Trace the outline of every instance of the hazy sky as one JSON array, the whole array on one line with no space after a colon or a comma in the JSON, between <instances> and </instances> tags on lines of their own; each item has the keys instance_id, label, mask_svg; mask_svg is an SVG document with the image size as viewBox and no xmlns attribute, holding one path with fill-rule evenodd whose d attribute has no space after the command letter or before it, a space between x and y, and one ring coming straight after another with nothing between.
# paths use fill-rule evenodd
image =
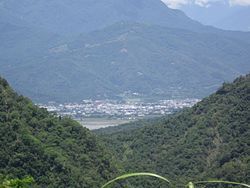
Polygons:
<instances>
[{"instance_id":1,"label":"hazy sky","mask_svg":"<svg viewBox=\"0 0 250 188\"><path fill-rule=\"evenodd\" d=\"M177 8L183 5L190 4L195 4L204 7L209 7L212 3L216 2L217 4L218 2L226 5L233 6L250 6L250 0L161 0L165 3L170 7L173 8Z\"/></svg>"}]
</instances>

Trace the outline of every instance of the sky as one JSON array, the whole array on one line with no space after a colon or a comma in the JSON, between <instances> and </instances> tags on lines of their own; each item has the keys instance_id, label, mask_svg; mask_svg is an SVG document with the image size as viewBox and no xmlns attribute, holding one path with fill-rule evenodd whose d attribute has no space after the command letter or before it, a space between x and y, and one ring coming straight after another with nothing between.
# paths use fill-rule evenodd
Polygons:
<instances>
[{"instance_id":1,"label":"sky","mask_svg":"<svg viewBox=\"0 0 250 188\"><path fill-rule=\"evenodd\" d=\"M161 0L171 8L180 8L181 6L191 4L198 5L202 7L208 7L212 5L214 3L221 3L230 6L250 6L250 0Z\"/></svg>"},{"instance_id":2,"label":"sky","mask_svg":"<svg viewBox=\"0 0 250 188\"><path fill-rule=\"evenodd\" d=\"M208 25L227 30L250 31L250 0L162 0L168 7L181 10L189 17L203 24Z\"/></svg>"}]
</instances>

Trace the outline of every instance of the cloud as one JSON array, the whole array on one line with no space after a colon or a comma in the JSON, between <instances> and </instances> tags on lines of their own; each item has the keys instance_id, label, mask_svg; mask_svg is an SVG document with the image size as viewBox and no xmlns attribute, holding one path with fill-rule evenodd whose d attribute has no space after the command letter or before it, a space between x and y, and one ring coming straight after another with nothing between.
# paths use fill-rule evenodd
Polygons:
<instances>
[{"instance_id":1,"label":"cloud","mask_svg":"<svg viewBox=\"0 0 250 188\"><path fill-rule=\"evenodd\" d=\"M202 7L209 7L212 3L217 2L222 2L222 3L225 1L217 0L195 0L193 3Z\"/></svg>"},{"instance_id":2,"label":"cloud","mask_svg":"<svg viewBox=\"0 0 250 188\"><path fill-rule=\"evenodd\" d=\"M220 2L224 3L224 0L162 0L168 7L173 8L178 8L184 5L189 4L194 4L198 5L202 7L209 7L212 3L216 2ZM245 0L246 1L250 1L250 0ZM240 0L242 1L244 1L244 0ZM239 0L237 0L239 1L241 1Z\"/></svg>"},{"instance_id":3,"label":"cloud","mask_svg":"<svg viewBox=\"0 0 250 188\"><path fill-rule=\"evenodd\" d=\"M230 0L229 2L231 6L237 5L246 6L250 6L250 0Z\"/></svg>"},{"instance_id":4,"label":"cloud","mask_svg":"<svg viewBox=\"0 0 250 188\"><path fill-rule=\"evenodd\" d=\"M171 8L175 8L175 9L180 7L184 5L190 4L194 4L198 5L202 7L208 7L212 4L216 2L222 3L225 4L225 3L230 5L231 6L239 5L240 6L250 6L250 0L162 0L167 6Z\"/></svg>"}]
</instances>

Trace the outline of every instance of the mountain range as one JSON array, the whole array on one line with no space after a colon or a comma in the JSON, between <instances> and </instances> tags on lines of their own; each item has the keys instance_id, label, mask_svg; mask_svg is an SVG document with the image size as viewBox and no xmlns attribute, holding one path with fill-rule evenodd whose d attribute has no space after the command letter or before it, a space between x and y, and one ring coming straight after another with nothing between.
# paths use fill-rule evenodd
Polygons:
<instances>
[{"instance_id":1,"label":"mountain range","mask_svg":"<svg viewBox=\"0 0 250 188\"><path fill-rule=\"evenodd\" d=\"M217 27L225 30L246 31L250 32L250 7L248 6L232 6L226 3L223 3L219 1L212 2L207 6L202 6L191 4L181 6L180 9L184 12L191 18L200 22L206 25L209 25Z\"/></svg>"},{"instance_id":2,"label":"mountain range","mask_svg":"<svg viewBox=\"0 0 250 188\"><path fill-rule=\"evenodd\" d=\"M30 97L37 102L56 101L60 102L77 101L88 98L121 98L127 93L138 93L142 97L180 98L193 97L201 98L216 90L222 82L232 80L233 78L250 70L250 53L250 33L226 31L203 25L190 19L182 11L170 9L159 0L152 0L134 1L130 0L80 1L41 1L27 0L19 2L12 0L0 0L0 30L1 34L0 55L0 72L18 92Z\"/></svg>"},{"instance_id":3,"label":"mountain range","mask_svg":"<svg viewBox=\"0 0 250 188\"><path fill-rule=\"evenodd\" d=\"M159 0L103 0L75 0L71 1L67 0L56 0L50 1L36 0L38 1L30 0L25 0L21 2L18 2L14 0L0 0L0 21L9 22L19 25L25 25L34 28L39 28L49 32L65 35L74 35L97 30L121 21L127 21L145 23L161 25L182 28L188 28L192 29L197 28L202 28L201 24L190 19L191 18L186 17L184 13L178 10L169 9L164 3Z\"/></svg>"}]
</instances>

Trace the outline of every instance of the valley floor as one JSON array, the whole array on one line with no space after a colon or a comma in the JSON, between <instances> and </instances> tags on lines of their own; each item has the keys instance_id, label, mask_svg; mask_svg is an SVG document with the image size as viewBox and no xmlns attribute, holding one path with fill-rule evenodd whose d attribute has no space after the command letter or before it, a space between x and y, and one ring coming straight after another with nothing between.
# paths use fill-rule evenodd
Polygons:
<instances>
[{"instance_id":1,"label":"valley floor","mask_svg":"<svg viewBox=\"0 0 250 188\"><path fill-rule=\"evenodd\" d=\"M134 121L136 120L122 119L116 119L100 118L85 118L81 120L78 120L78 122L85 127L86 127L91 130L97 129L104 128L112 126L116 126L127 123Z\"/></svg>"}]
</instances>

